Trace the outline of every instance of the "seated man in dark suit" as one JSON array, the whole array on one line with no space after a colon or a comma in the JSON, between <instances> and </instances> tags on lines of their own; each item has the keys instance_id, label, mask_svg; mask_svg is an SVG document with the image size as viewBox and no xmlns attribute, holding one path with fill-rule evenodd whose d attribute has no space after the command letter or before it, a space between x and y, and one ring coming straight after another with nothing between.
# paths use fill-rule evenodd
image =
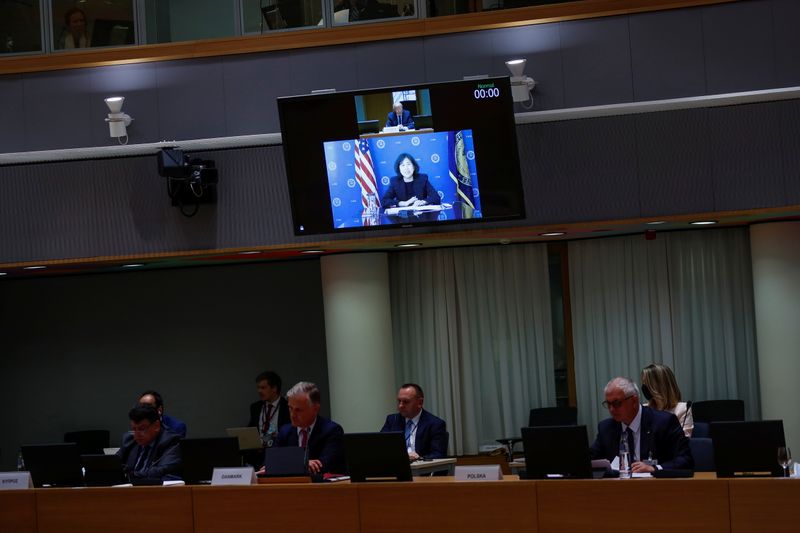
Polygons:
<instances>
[{"instance_id":1,"label":"seated man in dark suit","mask_svg":"<svg viewBox=\"0 0 800 533\"><path fill-rule=\"evenodd\" d=\"M182 438L186 438L187 430L186 424L180 420L164 413L164 404L162 396L156 390L148 390L141 394L138 404L143 405L149 405L153 407L158 411L161 421L162 427L180 435Z\"/></svg>"},{"instance_id":2,"label":"seated man in dark suit","mask_svg":"<svg viewBox=\"0 0 800 533\"><path fill-rule=\"evenodd\" d=\"M423 409L424 395L420 386L413 383L408 383L401 386L397 395L398 413L388 415L381 432L395 431L404 433L408 452L410 460L443 458L447 455L448 439L445 422L441 419Z\"/></svg>"},{"instance_id":3,"label":"seated man in dark suit","mask_svg":"<svg viewBox=\"0 0 800 533\"><path fill-rule=\"evenodd\" d=\"M279 429L276 446L299 446L307 448L308 468L312 475L319 478L326 474L343 474L347 472L343 444L343 430L340 425L319 415L321 397L319 389L313 382L298 382L287 393L291 423Z\"/></svg>"},{"instance_id":4,"label":"seated man in dark suit","mask_svg":"<svg viewBox=\"0 0 800 533\"><path fill-rule=\"evenodd\" d=\"M692 469L694 465L688 439L685 435L677 418L670 412L656 410L640 405L638 388L629 378L618 377L611 380L605 387L605 400L602 404L609 409L611 417L599 423L597 437L590 449L592 459L606 459L610 461L619 455L620 441L624 431L631 450L631 469L633 473L652 472L657 468L670 469ZM657 467L647 464L642 459L655 459L659 462Z\"/></svg>"},{"instance_id":5,"label":"seated man in dark suit","mask_svg":"<svg viewBox=\"0 0 800 533\"><path fill-rule=\"evenodd\" d=\"M414 129L414 123L411 114L408 110L404 110L402 103L396 102L393 106L393 111L388 114L385 126L388 127L400 126L404 128Z\"/></svg>"},{"instance_id":6,"label":"seated man in dark suit","mask_svg":"<svg viewBox=\"0 0 800 533\"><path fill-rule=\"evenodd\" d=\"M131 431L124 436L122 445L117 453L122 463L124 471L130 479L158 479L162 480L179 479L182 464L179 443L181 437L177 434L162 427L159 415L155 408L147 405L140 405L130 410L129 414Z\"/></svg>"}]
</instances>

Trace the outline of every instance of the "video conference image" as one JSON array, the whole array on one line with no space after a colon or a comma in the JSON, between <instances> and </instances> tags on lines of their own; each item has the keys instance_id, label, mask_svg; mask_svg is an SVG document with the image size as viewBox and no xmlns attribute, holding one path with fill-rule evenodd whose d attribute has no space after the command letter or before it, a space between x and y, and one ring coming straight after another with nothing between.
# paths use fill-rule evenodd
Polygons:
<instances>
[{"instance_id":1,"label":"video conference image","mask_svg":"<svg viewBox=\"0 0 800 533\"><path fill-rule=\"evenodd\" d=\"M509 77L458 81L338 92L333 90L317 94L282 97L278 99L284 152L295 234L301 235L453 224L484 223L523 217L525 212Z\"/></svg>"}]
</instances>

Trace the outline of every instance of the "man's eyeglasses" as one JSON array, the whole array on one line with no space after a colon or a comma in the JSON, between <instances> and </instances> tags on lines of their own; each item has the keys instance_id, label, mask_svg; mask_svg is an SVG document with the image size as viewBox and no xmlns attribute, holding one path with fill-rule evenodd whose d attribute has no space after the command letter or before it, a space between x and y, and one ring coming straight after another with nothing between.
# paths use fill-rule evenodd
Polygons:
<instances>
[{"instance_id":1,"label":"man's eyeglasses","mask_svg":"<svg viewBox=\"0 0 800 533\"><path fill-rule=\"evenodd\" d=\"M624 402L633 397L633 395L629 395L622 399L618 400L614 400L610 402L608 401L603 401L602 404L604 408L608 409L612 407L616 409L620 407Z\"/></svg>"}]
</instances>

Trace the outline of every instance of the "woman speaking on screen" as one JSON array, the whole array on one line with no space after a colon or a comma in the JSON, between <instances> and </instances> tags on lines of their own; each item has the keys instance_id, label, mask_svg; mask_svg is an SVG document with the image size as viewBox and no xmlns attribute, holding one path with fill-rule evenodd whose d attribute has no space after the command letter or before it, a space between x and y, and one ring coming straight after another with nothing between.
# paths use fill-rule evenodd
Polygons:
<instances>
[{"instance_id":1,"label":"woman speaking on screen","mask_svg":"<svg viewBox=\"0 0 800 533\"><path fill-rule=\"evenodd\" d=\"M401 153L397 158L394 165L396 175L391 180L388 188L381 199L383 208L402 207L419 207L427 205L439 205L441 200L437 192L429 182L427 174L419 174L419 167L415 159L409 153Z\"/></svg>"}]
</instances>

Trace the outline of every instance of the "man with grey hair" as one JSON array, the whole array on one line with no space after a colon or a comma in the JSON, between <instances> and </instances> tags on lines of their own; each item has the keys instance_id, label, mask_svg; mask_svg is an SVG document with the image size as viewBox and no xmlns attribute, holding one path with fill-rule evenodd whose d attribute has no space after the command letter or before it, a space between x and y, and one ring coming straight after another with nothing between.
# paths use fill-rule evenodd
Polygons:
<instances>
[{"instance_id":1,"label":"man with grey hair","mask_svg":"<svg viewBox=\"0 0 800 533\"><path fill-rule=\"evenodd\" d=\"M631 451L632 461L631 470L636 473L651 472L657 469L692 469L694 464L689 445L689 441L674 414L640 405L638 389L633 381L624 377L617 377L608 382L604 390L605 399L602 405L609 410L611 417L600 422L596 439L589 450L593 459L602 459L613 460L619 454L620 442L624 435ZM642 461L645 459L656 459L659 465L655 466Z\"/></svg>"},{"instance_id":2,"label":"man with grey hair","mask_svg":"<svg viewBox=\"0 0 800 533\"><path fill-rule=\"evenodd\" d=\"M307 448L308 465L309 473L317 477L322 477L326 474L343 474L347 473L343 443L343 430L340 425L319 415L321 395L317 386L310 382L299 382L290 389L287 394L291 424L284 425L279 431L276 442L276 446L298 446Z\"/></svg>"},{"instance_id":3,"label":"man with grey hair","mask_svg":"<svg viewBox=\"0 0 800 533\"><path fill-rule=\"evenodd\" d=\"M414 129L414 123L410 111L403 109L402 103L398 101L394 103L392 112L388 114L385 126L388 127L400 126L402 128Z\"/></svg>"}]
</instances>

